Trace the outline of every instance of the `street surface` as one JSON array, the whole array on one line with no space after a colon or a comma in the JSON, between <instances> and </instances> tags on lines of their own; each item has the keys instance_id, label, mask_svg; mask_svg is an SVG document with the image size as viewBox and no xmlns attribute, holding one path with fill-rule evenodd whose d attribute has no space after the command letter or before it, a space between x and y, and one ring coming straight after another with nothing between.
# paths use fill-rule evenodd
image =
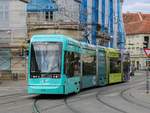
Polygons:
<instances>
[{"instance_id":1,"label":"street surface","mask_svg":"<svg viewBox=\"0 0 150 113\"><path fill-rule=\"evenodd\" d=\"M28 95L26 92L26 82L24 81L3 81L0 85L0 113L150 113L150 94L146 94L146 72L137 72L134 77L132 77L130 81L126 83L124 83L112 85L105 87L100 87L92 89L85 90L81 92L78 94L72 94L68 96L48 95Z\"/></svg>"}]
</instances>

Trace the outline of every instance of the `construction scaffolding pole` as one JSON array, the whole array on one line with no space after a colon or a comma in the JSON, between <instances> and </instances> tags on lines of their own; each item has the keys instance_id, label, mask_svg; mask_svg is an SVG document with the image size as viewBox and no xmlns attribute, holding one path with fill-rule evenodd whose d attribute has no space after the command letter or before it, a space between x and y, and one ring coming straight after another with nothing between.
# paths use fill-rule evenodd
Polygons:
<instances>
[{"instance_id":1,"label":"construction scaffolding pole","mask_svg":"<svg viewBox=\"0 0 150 113\"><path fill-rule=\"evenodd\" d=\"M95 45L96 45L97 29L98 27L98 19L99 5L99 0L93 0L92 3L92 44Z\"/></svg>"},{"instance_id":2,"label":"construction scaffolding pole","mask_svg":"<svg viewBox=\"0 0 150 113\"><path fill-rule=\"evenodd\" d=\"M120 49L124 49L125 47L125 35L123 23L122 14L121 8L122 10L121 1L122 0L117 0L117 7L118 21L118 32L119 30L118 35L119 39L118 42L119 46L118 44L119 48Z\"/></svg>"},{"instance_id":3,"label":"construction scaffolding pole","mask_svg":"<svg viewBox=\"0 0 150 113\"><path fill-rule=\"evenodd\" d=\"M109 17L108 28L108 32L110 36L110 42L109 47L113 48L113 40L114 42L113 37L114 39L113 35L114 31L113 27L114 21L114 15L113 4L113 0L109 0Z\"/></svg>"},{"instance_id":4,"label":"construction scaffolding pole","mask_svg":"<svg viewBox=\"0 0 150 113\"><path fill-rule=\"evenodd\" d=\"M102 18L101 22L102 20L101 25L101 31L104 32L105 32L105 0L102 0Z\"/></svg>"},{"instance_id":5,"label":"construction scaffolding pole","mask_svg":"<svg viewBox=\"0 0 150 113\"><path fill-rule=\"evenodd\" d=\"M88 43L88 36L87 33L88 35L87 31L88 33L87 28L87 15L88 17L87 12L87 0L82 0L80 4L80 24L83 30L84 34L83 35L83 39L86 39Z\"/></svg>"}]
</instances>

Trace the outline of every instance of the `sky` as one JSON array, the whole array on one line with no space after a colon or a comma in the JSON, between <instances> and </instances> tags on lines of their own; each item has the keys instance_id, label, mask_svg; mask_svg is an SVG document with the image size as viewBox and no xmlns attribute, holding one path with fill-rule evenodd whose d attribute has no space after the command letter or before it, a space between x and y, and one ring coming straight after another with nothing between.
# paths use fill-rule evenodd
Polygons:
<instances>
[{"instance_id":1,"label":"sky","mask_svg":"<svg viewBox=\"0 0 150 113\"><path fill-rule=\"evenodd\" d=\"M150 13L150 0L124 0L123 7L123 12L137 12Z\"/></svg>"}]
</instances>

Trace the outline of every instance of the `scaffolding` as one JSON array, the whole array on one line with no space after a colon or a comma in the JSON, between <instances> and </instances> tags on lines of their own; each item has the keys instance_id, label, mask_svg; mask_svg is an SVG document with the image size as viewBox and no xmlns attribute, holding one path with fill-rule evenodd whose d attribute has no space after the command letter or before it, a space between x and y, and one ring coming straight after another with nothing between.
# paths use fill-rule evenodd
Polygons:
<instances>
[{"instance_id":1,"label":"scaffolding","mask_svg":"<svg viewBox=\"0 0 150 113\"><path fill-rule=\"evenodd\" d=\"M37 35L44 32L37 32L43 30L48 30L52 33L59 33L63 34L63 32L70 32L74 37L78 37L82 42L84 38L87 42L104 46L108 46L108 42L112 41L111 37L115 31L117 36L118 36L117 40L120 48L123 48L124 40L125 35L124 34L123 23L121 13L121 5L120 0L116 0L117 2L115 7L113 0L99 0L99 2L91 0L52 0L51 2L55 3L54 7L50 8L50 3L48 6L49 10L45 9L47 5L43 5L39 3L37 4L36 0L32 0L36 2L30 4L35 8L42 9L42 11L35 11L27 10L27 14L19 11L20 10L13 11L13 14L18 15L27 15L27 28L18 27L14 28L6 29L0 29L0 75L5 75L6 79L10 78L13 79L20 79L26 78L27 70L27 61L27 57L25 53L27 45L26 46L27 42L31 37L34 31ZM115 20L114 15L113 13L114 11L117 22L117 26L118 32L113 29ZM50 1L48 0L38 0L41 2L46 1ZM114 7L118 8L115 11ZM8 73L8 77L6 76ZM97 38L97 43L96 41Z\"/></svg>"}]
</instances>

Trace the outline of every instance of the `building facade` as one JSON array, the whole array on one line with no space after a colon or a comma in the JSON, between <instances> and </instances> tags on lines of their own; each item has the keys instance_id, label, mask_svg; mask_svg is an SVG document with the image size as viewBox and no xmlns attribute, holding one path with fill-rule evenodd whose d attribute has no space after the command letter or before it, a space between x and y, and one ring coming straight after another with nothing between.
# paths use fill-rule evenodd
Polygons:
<instances>
[{"instance_id":1,"label":"building facade","mask_svg":"<svg viewBox=\"0 0 150 113\"><path fill-rule=\"evenodd\" d=\"M142 70L146 69L146 64L147 66L146 60L147 58L144 52L144 48L149 48L150 46L150 14L134 13L127 13L123 15L124 19L124 23L126 32L126 48L130 53L131 60L131 64L134 65L137 70Z\"/></svg>"},{"instance_id":2,"label":"building facade","mask_svg":"<svg viewBox=\"0 0 150 113\"><path fill-rule=\"evenodd\" d=\"M108 46L108 43L113 36L115 38L111 40L114 40L115 44L114 45L116 49L118 45L117 46L118 37L122 37L118 35L120 31L122 31L117 29L122 29L119 24L122 21L121 18L119 20L118 9L120 10L120 16L121 14L121 7L118 7L118 3L122 3L124 1L120 0L113 0L115 1L109 0L98 0L98 9L97 8L94 10L98 10L98 14L93 16L93 0L80 0L88 3L83 5L87 7L87 9L82 12L81 10L81 6L83 6L78 2L77 1L79 0L32 0L28 3L27 8L27 14L28 35L29 39L32 35L37 34L51 34L55 33L67 35L72 37L78 40L83 40L83 37L88 37L89 42L92 42L92 32L93 27L92 26L96 24L91 20L98 16L98 27L97 25L96 30L97 36L96 34L97 44ZM81 12L83 17L83 15L87 16L82 18L84 18L87 22L86 24L87 28L83 27L82 27L80 19L81 19Z\"/></svg>"},{"instance_id":3,"label":"building facade","mask_svg":"<svg viewBox=\"0 0 150 113\"><path fill-rule=\"evenodd\" d=\"M18 0L0 0L0 75L6 79L12 77L9 75L16 74L25 74L25 64L24 62L25 60L21 54L22 49L26 41L27 34L26 15L26 4L21 2Z\"/></svg>"},{"instance_id":4,"label":"building facade","mask_svg":"<svg viewBox=\"0 0 150 113\"><path fill-rule=\"evenodd\" d=\"M26 5L18 0L1 0L0 3L0 30L1 32L0 43L7 43L11 45L12 45L16 44L16 42L25 40L26 35L27 31L26 22ZM19 44L21 43L17 43L17 46Z\"/></svg>"},{"instance_id":5,"label":"building facade","mask_svg":"<svg viewBox=\"0 0 150 113\"><path fill-rule=\"evenodd\" d=\"M28 3L27 8L27 13L28 11L27 18L28 32L28 36L29 38L33 36L31 35L38 34L55 34L57 33L67 35L75 38L78 39L80 38L80 33L81 33L79 29L79 3L75 2L73 1L75 0L57 0L52 2L51 0L32 0ZM52 7L53 8L48 8L48 7ZM43 6L41 5L44 4Z\"/></svg>"}]
</instances>

